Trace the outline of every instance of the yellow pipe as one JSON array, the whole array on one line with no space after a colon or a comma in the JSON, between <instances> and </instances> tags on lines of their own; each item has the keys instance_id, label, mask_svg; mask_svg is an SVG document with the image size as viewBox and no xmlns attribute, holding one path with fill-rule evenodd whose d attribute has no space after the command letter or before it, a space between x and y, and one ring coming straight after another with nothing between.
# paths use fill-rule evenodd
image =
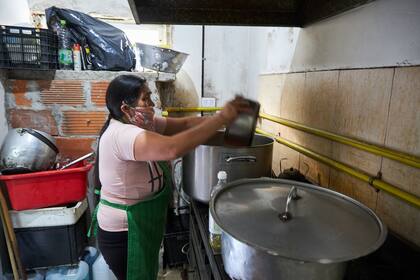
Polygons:
<instances>
[{"instance_id":1,"label":"yellow pipe","mask_svg":"<svg viewBox=\"0 0 420 280\"><path fill-rule=\"evenodd\" d=\"M420 208L420 198L414 195L400 189L392 185L381 180L368 175L360 171L358 171L347 165L339 162L317 153L304 147L285 139L281 137L276 137L269 133L257 128L256 132L272 137L278 142L309 157L346 173L365 182L369 183L376 188L384 191L390 194L419 208Z\"/></svg>"},{"instance_id":2,"label":"yellow pipe","mask_svg":"<svg viewBox=\"0 0 420 280\"><path fill-rule=\"evenodd\" d=\"M188 108L178 107L167 107L165 111L162 112L163 117L164 116L168 116L169 113L174 112L213 112L218 111L222 109L221 107L192 107Z\"/></svg>"},{"instance_id":3,"label":"yellow pipe","mask_svg":"<svg viewBox=\"0 0 420 280\"><path fill-rule=\"evenodd\" d=\"M395 151L387 148L365 143L361 141L353 139L322 130L310 127L288 120L267 114L263 113L260 113L260 117L295 129L338 142L344 144L378 155L392 159L413 167L420 168L420 158L410 155Z\"/></svg>"},{"instance_id":4,"label":"yellow pipe","mask_svg":"<svg viewBox=\"0 0 420 280\"><path fill-rule=\"evenodd\" d=\"M391 159L416 168L420 168L420 158L393 150L388 148L378 146L340 135L311 127L288 120L264 113L260 113L261 118L275 122L295 129L331 140L337 142L351 146L368 152ZM170 112L212 112L220 110L222 109L219 107L208 108L206 107L188 108L174 107L170 107L163 113L165 117Z\"/></svg>"},{"instance_id":5,"label":"yellow pipe","mask_svg":"<svg viewBox=\"0 0 420 280\"><path fill-rule=\"evenodd\" d=\"M356 170L349 166L319 154L304 147L280 137L276 137L258 128L255 130L259 133L274 137L276 141L289 147L305 155L348 174L365 182L369 183L378 189L383 190L400 199L420 208L420 198L383 181ZM420 168L420 161L417 157L401 153L385 148L376 146L346 137L321 130L305 126L301 124L290 121L263 113L260 113L260 117L274 122L300 130L338 142L352 146L372 153L393 159L414 167ZM212 112L220 110L220 107L212 108L202 107L192 108L170 107L162 113L167 116L169 112Z\"/></svg>"}]
</instances>

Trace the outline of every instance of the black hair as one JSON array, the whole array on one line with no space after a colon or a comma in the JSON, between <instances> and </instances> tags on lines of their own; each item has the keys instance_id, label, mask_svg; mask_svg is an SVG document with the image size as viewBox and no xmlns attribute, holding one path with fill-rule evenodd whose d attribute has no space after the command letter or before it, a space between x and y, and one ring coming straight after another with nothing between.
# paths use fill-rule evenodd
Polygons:
<instances>
[{"instance_id":1,"label":"black hair","mask_svg":"<svg viewBox=\"0 0 420 280\"><path fill-rule=\"evenodd\" d=\"M106 94L106 106L109 112L109 115L100 132L98 137L97 144L96 159L94 169L94 179L95 189L100 189L102 185L99 179L99 143L102 136L108 127L111 119L115 119L119 121L124 122L124 114L121 109L121 107L124 103L130 106L135 107L137 103L140 96L140 91L146 84L146 79L132 75L120 75L111 81L107 89Z\"/></svg>"}]
</instances>

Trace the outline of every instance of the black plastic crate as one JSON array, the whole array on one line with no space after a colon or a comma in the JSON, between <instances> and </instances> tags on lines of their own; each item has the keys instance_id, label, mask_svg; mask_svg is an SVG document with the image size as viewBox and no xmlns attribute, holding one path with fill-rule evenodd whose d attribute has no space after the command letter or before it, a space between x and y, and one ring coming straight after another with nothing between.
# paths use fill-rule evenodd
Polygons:
<instances>
[{"instance_id":1,"label":"black plastic crate","mask_svg":"<svg viewBox=\"0 0 420 280\"><path fill-rule=\"evenodd\" d=\"M175 267L180 266L188 262L187 257L187 252L189 244L189 214L175 215L171 209L168 213L168 217L166 227L166 231L164 237L164 263L170 267Z\"/></svg>"},{"instance_id":2,"label":"black plastic crate","mask_svg":"<svg viewBox=\"0 0 420 280\"><path fill-rule=\"evenodd\" d=\"M38 29L26 27L0 25L0 68L9 69L28 69L53 70L58 68L58 49L57 36L51 31L47 29Z\"/></svg>"},{"instance_id":3,"label":"black plastic crate","mask_svg":"<svg viewBox=\"0 0 420 280\"><path fill-rule=\"evenodd\" d=\"M68 225L47 227L25 228L19 228L14 230L17 238L20 255L23 265L27 269L43 268L64 265L74 265L79 263L79 258L82 254L84 249L87 244L87 224L86 222L87 210L74 225Z\"/></svg>"},{"instance_id":4,"label":"black plastic crate","mask_svg":"<svg viewBox=\"0 0 420 280\"><path fill-rule=\"evenodd\" d=\"M181 232L169 234L165 234L164 239L164 260L165 264L169 266L170 268L180 266L188 262L187 256L189 243L189 231L184 231L186 232Z\"/></svg>"}]
</instances>

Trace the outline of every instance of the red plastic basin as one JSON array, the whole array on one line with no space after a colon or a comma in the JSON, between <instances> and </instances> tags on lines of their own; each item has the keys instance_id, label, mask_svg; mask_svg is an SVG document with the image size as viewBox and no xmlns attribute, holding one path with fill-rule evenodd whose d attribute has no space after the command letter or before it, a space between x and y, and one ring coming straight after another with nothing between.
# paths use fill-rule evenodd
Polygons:
<instances>
[{"instance_id":1,"label":"red plastic basin","mask_svg":"<svg viewBox=\"0 0 420 280\"><path fill-rule=\"evenodd\" d=\"M0 175L0 180L5 183L11 207L15 210L20 210L35 209L63 205L75 202L81 201L86 197L87 181L87 172L91 169L92 164L81 163L63 170L57 170L37 172L14 175Z\"/></svg>"}]
</instances>

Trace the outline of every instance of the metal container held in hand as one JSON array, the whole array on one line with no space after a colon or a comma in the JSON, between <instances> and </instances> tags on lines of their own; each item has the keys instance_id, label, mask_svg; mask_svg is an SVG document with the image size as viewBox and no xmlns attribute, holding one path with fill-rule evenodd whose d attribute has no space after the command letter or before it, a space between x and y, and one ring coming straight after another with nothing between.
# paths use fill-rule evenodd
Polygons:
<instances>
[{"instance_id":1,"label":"metal container held in hand","mask_svg":"<svg viewBox=\"0 0 420 280\"><path fill-rule=\"evenodd\" d=\"M176 74L181 68L188 56L188 54L180 52L174 50L141 43L136 43L136 47L138 47L140 51L140 62L143 67L157 71L161 72L174 73Z\"/></svg>"},{"instance_id":2,"label":"metal container held in hand","mask_svg":"<svg viewBox=\"0 0 420 280\"><path fill-rule=\"evenodd\" d=\"M12 174L47 170L53 167L58 153L58 149L55 144L55 139L50 135L44 132L29 128L17 128L9 130L1 149L0 154L0 169L3 174Z\"/></svg>"},{"instance_id":3,"label":"metal container held in hand","mask_svg":"<svg viewBox=\"0 0 420 280\"><path fill-rule=\"evenodd\" d=\"M218 171L223 170L227 172L228 176L228 182L243 178L248 178L269 177L271 174L273 147L274 140L269 137L257 134L254 137L252 145L245 147L226 146L224 140L224 132L220 131L205 144L199 146L194 150L187 154L183 159L183 187L185 192L194 199L204 203L208 203L210 199L210 193L211 187L217 184L217 175Z\"/></svg>"},{"instance_id":4,"label":"metal container held in hand","mask_svg":"<svg viewBox=\"0 0 420 280\"><path fill-rule=\"evenodd\" d=\"M344 277L347 261L370 254L382 245L387 235L387 229L374 212L362 204L337 192L309 184L293 181L278 179L261 178L238 180L228 184L214 195L210 203L210 210L215 222L222 228L222 255L226 272L233 279L249 280L253 279L278 280L310 279L315 280L340 280Z\"/></svg>"},{"instance_id":5,"label":"metal container held in hand","mask_svg":"<svg viewBox=\"0 0 420 280\"><path fill-rule=\"evenodd\" d=\"M248 112L243 112L239 114L235 121L226 128L225 135L225 143L229 145L236 146L251 146L254 135L260 108L260 103L247 99L244 100L249 103L250 111Z\"/></svg>"}]
</instances>

